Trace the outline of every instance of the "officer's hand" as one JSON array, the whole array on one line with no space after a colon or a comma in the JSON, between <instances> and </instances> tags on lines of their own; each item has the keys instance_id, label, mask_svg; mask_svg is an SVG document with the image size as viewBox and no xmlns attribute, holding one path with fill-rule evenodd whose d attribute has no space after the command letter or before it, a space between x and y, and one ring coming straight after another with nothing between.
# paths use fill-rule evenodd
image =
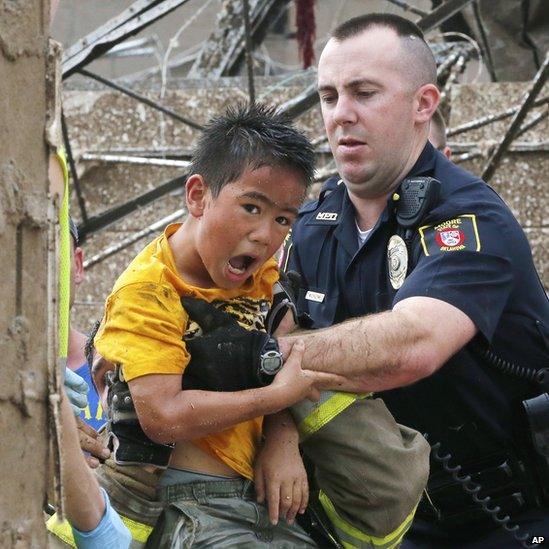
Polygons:
<instances>
[{"instance_id":1,"label":"officer's hand","mask_svg":"<svg viewBox=\"0 0 549 549\"><path fill-rule=\"evenodd\" d=\"M89 389L87 382L80 376L67 367L65 370L65 380L64 384L66 393L73 411L74 415L78 417L88 404L87 396Z\"/></svg>"},{"instance_id":2,"label":"officer's hand","mask_svg":"<svg viewBox=\"0 0 549 549\"><path fill-rule=\"evenodd\" d=\"M283 388L283 394L285 398L285 407L289 407L299 401L306 399L316 402L320 397L320 393L315 384L317 379L316 372L302 369L301 364L305 347L303 340L297 340L293 345L289 356L282 368L276 375L272 385Z\"/></svg>"},{"instance_id":3,"label":"officer's hand","mask_svg":"<svg viewBox=\"0 0 549 549\"><path fill-rule=\"evenodd\" d=\"M102 462L110 456L110 452L104 445L98 433L80 417L76 418L80 446L83 451L90 455L85 455L86 461L91 468L96 468Z\"/></svg>"},{"instance_id":4,"label":"officer's hand","mask_svg":"<svg viewBox=\"0 0 549 549\"><path fill-rule=\"evenodd\" d=\"M260 356L262 349L269 338L268 334L255 330L246 330L239 325L235 318L203 300L187 297L180 301L191 319L198 323L202 330L202 336L184 340L191 357L183 377L183 389L201 389L217 391L237 391L264 386L264 381L259 377Z\"/></svg>"}]
</instances>

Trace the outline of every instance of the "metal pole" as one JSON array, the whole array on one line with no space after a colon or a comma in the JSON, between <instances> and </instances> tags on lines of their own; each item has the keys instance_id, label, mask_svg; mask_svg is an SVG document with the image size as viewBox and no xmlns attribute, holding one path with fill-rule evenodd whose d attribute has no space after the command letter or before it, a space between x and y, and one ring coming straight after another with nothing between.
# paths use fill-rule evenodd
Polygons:
<instances>
[{"instance_id":1,"label":"metal pole","mask_svg":"<svg viewBox=\"0 0 549 549\"><path fill-rule=\"evenodd\" d=\"M421 30L425 33L434 28L437 27L443 23L458 12L469 3L473 0L448 0L442 4L418 21L417 24Z\"/></svg>"},{"instance_id":2,"label":"metal pole","mask_svg":"<svg viewBox=\"0 0 549 549\"><path fill-rule=\"evenodd\" d=\"M153 0L155 1L136 2L121 14L82 39L76 44L68 49L64 57L62 65L63 79L67 78L79 69L87 65L117 44L146 28L160 18L184 4L190 0Z\"/></svg>"},{"instance_id":3,"label":"metal pole","mask_svg":"<svg viewBox=\"0 0 549 549\"><path fill-rule=\"evenodd\" d=\"M174 119L179 121L197 130L204 130L203 126L183 116L172 110L162 106L146 97L136 93L129 89L113 82L98 75L90 72L84 69L79 69L78 72L83 75L98 81L103 84L129 96L169 116Z\"/></svg>"},{"instance_id":4,"label":"metal pole","mask_svg":"<svg viewBox=\"0 0 549 549\"><path fill-rule=\"evenodd\" d=\"M549 110L545 110L545 111L539 114L534 117L527 123L522 126L516 134L515 138L517 138L525 133L534 127L542 121L549 116Z\"/></svg>"},{"instance_id":5,"label":"metal pole","mask_svg":"<svg viewBox=\"0 0 549 549\"><path fill-rule=\"evenodd\" d=\"M520 106L515 106L495 114L482 117L463 124L454 128L450 128L447 132L447 137L459 134L470 130L477 129L485 125L487 125L493 122L499 121L514 115L519 110ZM549 102L549 95L533 102L532 107L539 107Z\"/></svg>"},{"instance_id":6,"label":"metal pole","mask_svg":"<svg viewBox=\"0 0 549 549\"><path fill-rule=\"evenodd\" d=\"M535 77L529 90L526 95L522 104L512 120L506 133L491 157L488 161L481 177L486 181L490 180L496 169L503 155L514 138L528 112L532 106L537 95L541 90L546 80L549 67L549 53L547 53L545 60Z\"/></svg>"},{"instance_id":7,"label":"metal pole","mask_svg":"<svg viewBox=\"0 0 549 549\"><path fill-rule=\"evenodd\" d=\"M61 123L63 139L68 159L70 170L72 176L73 182L77 197L77 199L83 222L87 224L88 217L79 181L73 156L67 127L64 113L62 110L61 115Z\"/></svg>"},{"instance_id":8,"label":"metal pole","mask_svg":"<svg viewBox=\"0 0 549 549\"><path fill-rule=\"evenodd\" d=\"M185 183L187 176L186 175L172 179L164 184L156 185L152 189L126 202L101 213L88 219L88 222L79 226L79 237L83 240L89 235L101 229L133 212L139 208L144 206L165 195L170 192L184 188Z\"/></svg>"},{"instance_id":9,"label":"metal pole","mask_svg":"<svg viewBox=\"0 0 549 549\"><path fill-rule=\"evenodd\" d=\"M249 0L243 0L243 13L245 36L245 50L248 80L248 86L249 100L250 104L255 104L255 91L253 69L252 44L251 43L251 31L249 13Z\"/></svg>"},{"instance_id":10,"label":"metal pole","mask_svg":"<svg viewBox=\"0 0 549 549\"><path fill-rule=\"evenodd\" d=\"M402 0L386 0L389 2L401 8L405 11L409 11L413 13L422 17L426 15L427 15L428 12L427 12L407 3Z\"/></svg>"},{"instance_id":11,"label":"metal pole","mask_svg":"<svg viewBox=\"0 0 549 549\"><path fill-rule=\"evenodd\" d=\"M99 161L107 163L111 162L114 163L121 163L145 165L188 168L190 164L189 161L154 158L150 158L139 156L135 156L111 154L84 153L81 158L84 161Z\"/></svg>"},{"instance_id":12,"label":"metal pole","mask_svg":"<svg viewBox=\"0 0 549 549\"><path fill-rule=\"evenodd\" d=\"M175 212L154 223L142 230L137 232L114 245L108 247L93 256L84 262L84 268L86 269L104 260L150 234L164 228L168 224L185 215L187 209L180 209Z\"/></svg>"}]
</instances>

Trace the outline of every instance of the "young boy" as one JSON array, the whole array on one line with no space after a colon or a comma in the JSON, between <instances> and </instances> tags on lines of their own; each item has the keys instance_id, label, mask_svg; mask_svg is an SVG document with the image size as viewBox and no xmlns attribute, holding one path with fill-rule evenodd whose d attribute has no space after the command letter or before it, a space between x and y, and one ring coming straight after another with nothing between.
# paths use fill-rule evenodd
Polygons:
<instances>
[{"instance_id":1,"label":"young boy","mask_svg":"<svg viewBox=\"0 0 549 549\"><path fill-rule=\"evenodd\" d=\"M184 371L190 359L182 335L196 332L200 327L190 325L188 316L181 304L181 297L190 296L210 302L236 316L240 324L248 329L263 330L278 272L273 256L285 238L313 174L314 154L306 138L288 125L281 116L259 105L231 111L214 121L203 132L186 185L186 201L189 214L183 224L170 226L139 254L120 277L106 303L105 315L95 339L96 350L118 368L118 379L129 386L128 402L133 403L141 427L151 443L151 456L156 459L156 449L163 444L170 459L170 467L161 480L161 496L168 504L156 543L165 546L209 543L260 546L272 543L279 547L315 546L300 526L284 523L270 525L265 508L256 504L252 494L253 464L260 440L263 415L275 413L305 398L317 397L313 373L301 370L299 345L268 387L224 393L185 389ZM123 458L131 462L132 436L120 431L122 443L131 449Z\"/></svg>"}]
</instances>

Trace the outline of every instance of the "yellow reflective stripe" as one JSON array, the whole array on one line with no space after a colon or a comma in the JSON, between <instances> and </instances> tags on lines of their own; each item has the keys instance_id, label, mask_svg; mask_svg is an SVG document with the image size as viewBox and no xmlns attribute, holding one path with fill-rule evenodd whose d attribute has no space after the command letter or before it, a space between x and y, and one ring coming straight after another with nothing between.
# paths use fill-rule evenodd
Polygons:
<instances>
[{"instance_id":1,"label":"yellow reflective stripe","mask_svg":"<svg viewBox=\"0 0 549 549\"><path fill-rule=\"evenodd\" d=\"M398 527L384 537L378 537L366 534L355 527L341 517L326 494L320 490L319 496L319 500L326 513L336 530L344 547L350 549L358 549L364 547L371 547L389 549L396 547L400 544L405 534L411 525L417 508L417 504ZM345 541L349 539L353 541Z\"/></svg>"},{"instance_id":2,"label":"yellow reflective stripe","mask_svg":"<svg viewBox=\"0 0 549 549\"><path fill-rule=\"evenodd\" d=\"M57 512L47 520L46 524L47 530L58 537L64 542L72 547L76 547L71 526L67 520L62 521L58 521ZM133 540L143 543L145 543L153 529L153 527L133 520L120 514L120 517L129 530Z\"/></svg>"},{"instance_id":3,"label":"yellow reflective stripe","mask_svg":"<svg viewBox=\"0 0 549 549\"><path fill-rule=\"evenodd\" d=\"M351 393L335 392L332 396L312 409L309 414L300 421L298 425L298 430L301 438L305 438L310 435L319 430L357 400L369 397L372 393L364 394L355 394Z\"/></svg>"},{"instance_id":4,"label":"yellow reflective stripe","mask_svg":"<svg viewBox=\"0 0 549 549\"><path fill-rule=\"evenodd\" d=\"M58 356L66 359L68 350L69 317L70 299L70 272L71 268L70 245L69 218L69 186L68 171L65 152L61 147L56 152L56 157L62 169L64 181L64 190L59 209L59 263L58 269L59 299L58 322L58 339L59 351Z\"/></svg>"},{"instance_id":5,"label":"yellow reflective stripe","mask_svg":"<svg viewBox=\"0 0 549 549\"><path fill-rule=\"evenodd\" d=\"M62 540L63 542L72 547L76 547L72 530L71 526L67 520L62 521L58 521L57 512L46 521L46 526L47 530Z\"/></svg>"},{"instance_id":6,"label":"yellow reflective stripe","mask_svg":"<svg viewBox=\"0 0 549 549\"><path fill-rule=\"evenodd\" d=\"M120 515L122 520L129 530L131 534L133 539L139 542L144 543L146 542L153 529L153 527L133 520L127 517Z\"/></svg>"}]
</instances>

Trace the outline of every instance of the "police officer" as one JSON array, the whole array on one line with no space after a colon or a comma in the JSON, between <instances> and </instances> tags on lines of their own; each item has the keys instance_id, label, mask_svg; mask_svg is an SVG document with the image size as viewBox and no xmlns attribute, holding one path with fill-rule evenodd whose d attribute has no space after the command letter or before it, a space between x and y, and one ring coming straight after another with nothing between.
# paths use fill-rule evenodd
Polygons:
<instances>
[{"instance_id":1,"label":"police officer","mask_svg":"<svg viewBox=\"0 0 549 549\"><path fill-rule=\"evenodd\" d=\"M513 547L513 535L502 527L521 526L514 536L549 537L548 466L532 441L547 425L549 411L542 378L549 365L549 303L536 272L525 235L502 199L481 180L451 163L428 142L430 120L439 103L435 61L419 29L409 21L390 14L370 14L344 22L333 33L320 58L318 70L319 95L326 131L341 179L328 181L318 201L303 207L293 230L287 266L303 275L298 308L309 314L319 332L312 332L305 340L304 368L336 372L346 377L340 388L380 393L396 420L424 432L433 447L429 489L407 541L408 547ZM293 339L279 338L280 347L287 352Z\"/></svg>"}]
</instances>

